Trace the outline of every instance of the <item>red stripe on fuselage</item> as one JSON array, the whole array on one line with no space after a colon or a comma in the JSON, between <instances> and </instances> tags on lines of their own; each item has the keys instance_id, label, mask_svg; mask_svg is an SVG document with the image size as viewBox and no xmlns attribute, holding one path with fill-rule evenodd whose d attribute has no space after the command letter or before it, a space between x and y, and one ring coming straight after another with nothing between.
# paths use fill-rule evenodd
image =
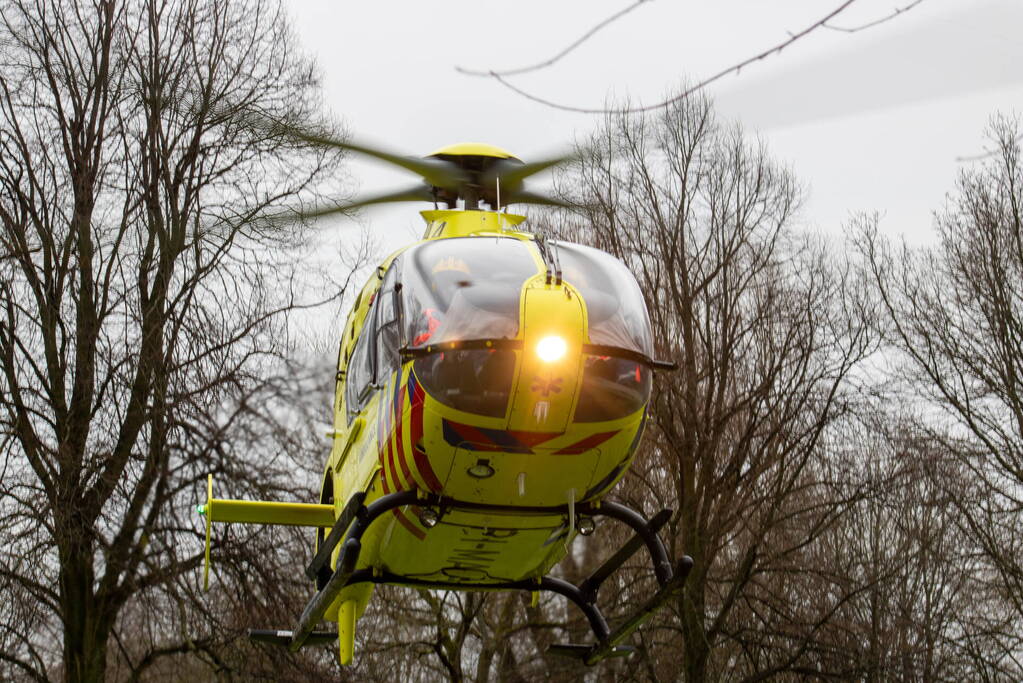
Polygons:
<instances>
[{"instance_id":1,"label":"red stripe on fuselage","mask_svg":"<svg viewBox=\"0 0 1023 683\"><path fill-rule=\"evenodd\" d=\"M448 423L463 440L470 443L474 446L473 450L488 450L502 451L507 449L494 442L489 436L474 426L448 421Z\"/></svg>"},{"instance_id":2,"label":"red stripe on fuselage","mask_svg":"<svg viewBox=\"0 0 1023 683\"><path fill-rule=\"evenodd\" d=\"M386 418L385 413L381 410L377 410L377 431L378 453L378 458L382 468L385 464L385 436L386 432L384 423Z\"/></svg>"},{"instance_id":3,"label":"red stripe on fuselage","mask_svg":"<svg viewBox=\"0 0 1023 683\"><path fill-rule=\"evenodd\" d=\"M402 511L395 509L393 511L399 522L411 533L420 540L424 540L426 536L425 532L418 528Z\"/></svg>"},{"instance_id":4,"label":"red stripe on fuselage","mask_svg":"<svg viewBox=\"0 0 1023 683\"><path fill-rule=\"evenodd\" d=\"M443 489L443 485L439 480L431 467L428 456L417 446L413 445L413 453L415 462L418 470L432 492L439 493Z\"/></svg>"},{"instance_id":5,"label":"red stripe on fuselage","mask_svg":"<svg viewBox=\"0 0 1023 683\"><path fill-rule=\"evenodd\" d=\"M393 490L401 490L400 483L397 477L394 456L394 438L395 411L394 400L392 399L387 402L386 452L386 459L384 465L384 479L389 481ZM381 406L382 411L385 408Z\"/></svg>"},{"instance_id":6,"label":"red stripe on fuselage","mask_svg":"<svg viewBox=\"0 0 1023 683\"><path fill-rule=\"evenodd\" d=\"M400 524L404 527L419 540L424 540L427 535L420 529L410 520L407 517L401 509L396 508L391 511ZM381 483L383 494L387 495L391 492L385 477L381 477Z\"/></svg>"},{"instance_id":7,"label":"red stripe on fuselage","mask_svg":"<svg viewBox=\"0 0 1023 683\"><path fill-rule=\"evenodd\" d=\"M415 378L414 374L410 373L409 381L412 385L410 413L410 440L411 452L415 466L421 477L431 491L437 493L442 491L443 485L433 470L428 455L418 447L424 432L423 424L425 397L425 393L421 385Z\"/></svg>"},{"instance_id":8,"label":"red stripe on fuselage","mask_svg":"<svg viewBox=\"0 0 1023 683\"><path fill-rule=\"evenodd\" d=\"M553 453L556 455L575 455L580 454L597 446L603 443L618 433L618 431L599 433L593 434L569 446L563 448Z\"/></svg>"},{"instance_id":9,"label":"red stripe on fuselage","mask_svg":"<svg viewBox=\"0 0 1023 683\"><path fill-rule=\"evenodd\" d=\"M410 381L413 385L413 389L411 397L410 416L410 442L414 447L422 437L423 433L423 411L425 396L424 391L419 383L415 380L414 375L410 373Z\"/></svg>"},{"instance_id":10,"label":"red stripe on fuselage","mask_svg":"<svg viewBox=\"0 0 1023 683\"><path fill-rule=\"evenodd\" d=\"M402 435L403 421L404 413L403 409L406 395L406 389L404 385L400 388L396 409L397 413L396 442L397 459L402 473L404 481L403 488L415 488L415 483L410 471L407 460L407 452Z\"/></svg>"}]
</instances>

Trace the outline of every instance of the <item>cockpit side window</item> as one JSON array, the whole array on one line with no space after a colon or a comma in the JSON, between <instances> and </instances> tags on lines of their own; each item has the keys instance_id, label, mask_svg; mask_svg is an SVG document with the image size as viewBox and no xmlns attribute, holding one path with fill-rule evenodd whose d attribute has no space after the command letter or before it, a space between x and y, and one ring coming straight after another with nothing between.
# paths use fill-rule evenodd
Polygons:
<instances>
[{"instance_id":1,"label":"cockpit side window","mask_svg":"<svg viewBox=\"0 0 1023 683\"><path fill-rule=\"evenodd\" d=\"M428 242L411 249L403 255L402 290L401 294L406 332L405 341L409 347L420 347L444 341L513 338L518 334L521 289L526 280L538 273L539 269L527 245L520 240L500 237L471 237Z\"/></svg>"},{"instance_id":2,"label":"cockpit side window","mask_svg":"<svg viewBox=\"0 0 1023 683\"><path fill-rule=\"evenodd\" d=\"M374 301L376 337L376 382L380 384L387 381L389 377L400 365L399 350L401 346L398 301L398 273L400 262L396 259L391 265L386 274Z\"/></svg>"},{"instance_id":3,"label":"cockpit side window","mask_svg":"<svg viewBox=\"0 0 1023 683\"><path fill-rule=\"evenodd\" d=\"M575 422L600 422L619 419L634 414L646 404L650 397L652 374L649 368L633 360L606 356L586 355L584 359L583 383L575 413Z\"/></svg>"},{"instance_id":4,"label":"cockpit side window","mask_svg":"<svg viewBox=\"0 0 1023 683\"><path fill-rule=\"evenodd\" d=\"M556 249L564 280L580 291L586 305L590 343L622 348L652 356L653 346L649 320L644 299L635 279L624 263L609 254L593 248L571 243L556 242L551 245Z\"/></svg>"},{"instance_id":5,"label":"cockpit side window","mask_svg":"<svg viewBox=\"0 0 1023 683\"><path fill-rule=\"evenodd\" d=\"M372 343L371 325L367 323L360 334L348 365L346 380L345 395L349 421L360 411L368 394L373 378L372 355L373 348Z\"/></svg>"}]
</instances>

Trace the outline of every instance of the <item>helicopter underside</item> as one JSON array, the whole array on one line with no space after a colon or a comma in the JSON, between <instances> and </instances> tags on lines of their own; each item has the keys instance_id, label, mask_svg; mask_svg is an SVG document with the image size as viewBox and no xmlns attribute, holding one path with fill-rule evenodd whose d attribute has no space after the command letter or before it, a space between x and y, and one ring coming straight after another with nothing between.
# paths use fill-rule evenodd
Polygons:
<instances>
[{"instance_id":1,"label":"helicopter underside","mask_svg":"<svg viewBox=\"0 0 1023 683\"><path fill-rule=\"evenodd\" d=\"M368 533L359 568L374 568L420 581L473 584L499 584L541 577L562 558L581 525L592 519L574 508L597 499L617 481L630 461L642 427L642 411L618 421L576 426L562 433L506 430L503 419L464 415L431 398L407 363L388 383L366 415L372 436L354 456L366 476L362 488L369 502L393 493L411 490L455 500L470 506L431 508L419 504L394 509ZM346 500L356 491L345 491ZM346 474L353 463L345 463Z\"/></svg>"},{"instance_id":2,"label":"helicopter underside","mask_svg":"<svg viewBox=\"0 0 1023 683\"><path fill-rule=\"evenodd\" d=\"M329 533L319 532L316 555L305 573L316 582L318 591L306 607L295 632L252 632L254 638L295 648L327 639L329 634L315 633L314 626L324 618L337 622L343 661L350 661L353 628L376 583L451 590L502 590L553 591L567 598L583 611L596 637L596 645L555 647L555 651L591 662L628 651L617 644L681 588L690 564L673 568L656 533L671 513L664 511L650 521L626 507L600 500L627 469L643 428L643 409L617 420L576 424L561 431L510 429L513 411L510 407L503 418L465 414L437 400L424 389L410 362L403 364L375 394L350 429L345 443L337 445L328 467L323 500L333 499L336 521ZM613 632L595 604L600 584L644 545L652 560L660 589L643 608ZM548 574L578 534L592 533L598 517L609 516L632 527L636 536L578 587Z\"/></svg>"},{"instance_id":3,"label":"helicopter underside","mask_svg":"<svg viewBox=\"0 0 1023 683\"><path fill-rule=\"evenodd\" d=\"M633 648L618 645L667 602L679 596L692 565L692 558L686 557L674 568L657 533L671 515L671 510L663 510L650 520L627 507L607 501L519 510L529 515L552 517L579 514L611 517L630 526L636 534L586 579L577 585L546 575L520 580L478 582L464 577L453 580L426 579L377 568L356 568L361 564L362 542L374 522L394 511L421 506L458 513L491 516L513 513L507 506L470 503L413 490L387 494L367 504L365 495L358 494L348 503L307 570L309 576L325 575L319 592L310 600L295 631L250 631L250 637L260 641L289 646L293 651L305 645L329 642L342 634L313 631L314 627L342 597L345 592L380 583L430 589L455 590L517 590L533 592L548 591L560 594L575 604L585 616L597 641L591 645L565 644L551 646L552 653L580 659L590 666L607 657L629 655ZM596 604L598 592L603 582L644 546L649 552L659 589L612 630ZM334 571L327 570L327 562L337 548ZM339 631L346 630L339 622Z\"/></svg>"}]
</instances>

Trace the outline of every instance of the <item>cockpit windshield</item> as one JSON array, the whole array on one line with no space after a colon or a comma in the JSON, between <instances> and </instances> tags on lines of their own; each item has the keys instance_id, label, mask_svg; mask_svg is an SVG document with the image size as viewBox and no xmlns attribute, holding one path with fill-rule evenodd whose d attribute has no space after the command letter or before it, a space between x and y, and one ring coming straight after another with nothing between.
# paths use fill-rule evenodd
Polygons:
<instances>
[{"instance_id":1,"label":"cockpit windshield","mask_svg":"<svg viewBox=\"0 0 1023 683\"><path fill-rule=\"evenodd\" d=\"M649 319L642 293L633 275L619 259L599 250L574 243L556 242L551 245L556 249L564 280L579 290L585 301L588 319L590 343L622 348L641 353L648 357L652 356L653 350Z\"/></svg>"},{"instance_id":2,"label":"cockpit windshield","mask_svg":"<svg viewBox=\"0 0 1023 683\"><path fill-rule=\"evenodd\" d=\"M518 239L501 237L466 237L424 243L411 249L403 256L402 296L406 329L406 340L409 347L419 347L445 341L513 338L518 334L520 297L523 283L540 272L527 245Z\"/></svg>"}]
</instances>

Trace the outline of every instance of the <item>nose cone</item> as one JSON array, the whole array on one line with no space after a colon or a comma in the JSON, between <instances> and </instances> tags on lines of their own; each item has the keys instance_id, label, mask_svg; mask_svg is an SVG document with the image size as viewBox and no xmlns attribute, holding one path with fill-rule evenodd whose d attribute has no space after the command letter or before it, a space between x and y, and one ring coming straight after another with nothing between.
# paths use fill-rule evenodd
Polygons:
<instances>
[{"instance_id":1,"label":"nose cone","mask_svg":"<svg viewBox=\"0 0 1023 683\"><path fill-rule=\"evenodd\" d=\"M565 431L572 417L582 365L581 347L584 341L585 323L582 301L570 287L547 285L542 278L528 286L525 294L523 324L524 348L520 373L509 422L509 429L526 431L555 432Z\"/></svg>"}]
</instances>

